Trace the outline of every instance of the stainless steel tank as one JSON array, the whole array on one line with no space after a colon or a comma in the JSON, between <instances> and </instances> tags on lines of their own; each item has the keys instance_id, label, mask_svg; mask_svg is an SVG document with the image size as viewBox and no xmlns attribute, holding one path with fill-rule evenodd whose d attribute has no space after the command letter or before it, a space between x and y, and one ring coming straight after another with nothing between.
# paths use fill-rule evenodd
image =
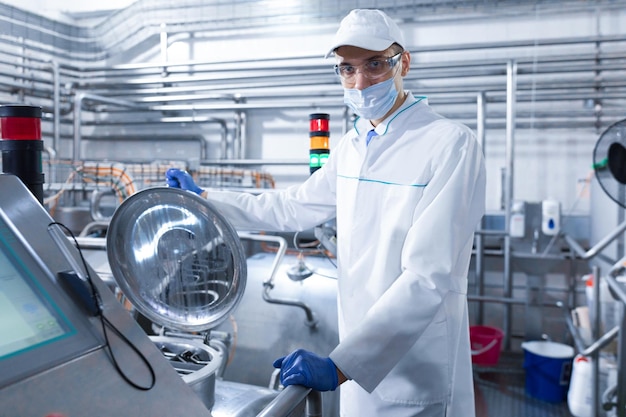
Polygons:
<instances>
[{"instance_id":1,"label":"stainless steel tank","mask_svg":"<svg viewBox=\"0 0 626 417\"><path fill-rule=\"evenodd\" d=\"M289 273L300 261L296 253L288 253L282 259L272 279L272 288L269 293L273 301L285 300L298 302L310 309L315 321L314 326L310 323L303 308L297 305L270 303L263 298L272 272L276 256L275 251L263 251L250 256L247 261L248 275L245 293L237 309L232 312L230 318L214 329L235 334L228 364L224 373L224 380L274 388L277 384L275 370L272 366L273 360L298 348L303 348L326 356L338 343L336 291L337 285L334 261L321 256L304 255L305 266L313 273L307 278L298 282L289 278ZM339 390L322 393L324 416L334 417L339 415ZM246 236L242 236L242 241L246 242Z\"/></svg>"}]
</instances>

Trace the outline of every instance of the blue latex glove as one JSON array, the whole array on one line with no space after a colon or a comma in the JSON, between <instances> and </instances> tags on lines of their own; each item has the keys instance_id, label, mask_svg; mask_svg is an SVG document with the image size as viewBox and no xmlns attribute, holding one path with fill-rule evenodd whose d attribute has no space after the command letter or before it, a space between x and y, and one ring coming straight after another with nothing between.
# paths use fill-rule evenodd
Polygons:
<instances>
[{"instance_id":1,"label":"blue latex glove","mask_svg":"<svg viewBox=\"0 0 626 417\"><path fill-rule=\"evenodd\" d=\"M273 367L281 369L280 376L280 381L283 386L294 385L301 385L319 391L331 391L336 389L338 385L338 376L336 367L333 361L329 358L323 358L311 352L302 349L298 349L287 356L274 360Z\"/></svg>"},{"instance_id":2,"label":"blue latex glove","mask_svg":"<svg viewBox=\"0 0 626 417\"><path fill-rule=\"evenodd\" d=\"M191 191L199 195L201 195L204 191L203 189L197 186L193 179L191 175L185 171L175 168L169 168L166 173L166 181L169 187L176 188L182 188L180 189Z\"/></svg>"}]
</instances>

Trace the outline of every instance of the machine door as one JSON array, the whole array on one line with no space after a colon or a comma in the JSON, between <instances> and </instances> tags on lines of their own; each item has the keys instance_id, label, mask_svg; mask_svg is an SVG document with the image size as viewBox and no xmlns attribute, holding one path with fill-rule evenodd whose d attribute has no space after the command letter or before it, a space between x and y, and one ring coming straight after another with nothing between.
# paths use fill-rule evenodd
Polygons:
<instances>
[{"instance_id":1,"label":"machine door","mask_svg":"<svg viewBox=\"0 0 626 417\"><path fill-rule=\"evenodd\" d=\"M113 275L119 287L136 309L150 320L167 328L188 332L197 332L211 329L226 319L242 298L246 280L246 259L240 239L232 226L208 201L187 191L172 188L158 187L141 191L126 199L113 215L107 234L107 252Z\"/></svg>"}]
</instances>

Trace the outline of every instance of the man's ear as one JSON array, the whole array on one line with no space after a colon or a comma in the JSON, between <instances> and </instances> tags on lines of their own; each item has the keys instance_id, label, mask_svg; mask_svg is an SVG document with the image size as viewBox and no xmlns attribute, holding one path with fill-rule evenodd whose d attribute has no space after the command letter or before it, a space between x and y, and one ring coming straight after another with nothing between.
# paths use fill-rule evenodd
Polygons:
<instances>
[{"instance_id":1,"label":"man's ear","mask_svg":"<svg viewBox=\"0 0 626 417\"><path fill-rule=\"evenodd\" d=\"M403 77L407 75L410 69L411 56L409 51L404 51L401 57L402 66L401 75Z\"/></svg>"}]
</instances>

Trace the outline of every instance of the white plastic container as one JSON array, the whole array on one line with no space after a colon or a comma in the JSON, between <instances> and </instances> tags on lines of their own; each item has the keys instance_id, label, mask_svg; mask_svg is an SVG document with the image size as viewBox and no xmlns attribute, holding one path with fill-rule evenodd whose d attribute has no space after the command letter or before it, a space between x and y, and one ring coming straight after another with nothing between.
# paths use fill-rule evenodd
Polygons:
<instances>
[{"instance_id":1,"label":"white plastic container","mask_svg":"<svg viewBox=\"0 0 626 417\"><path fill-rule=\"evenodd\" d=\"M592 394L592 364L589 358L579 354L574 359L572 369L572 373L568 392L567 401L570 412L574 417L593 417Z\"/></svg>"},{"instance_id":2,"label":"white plastic container","mask_svg":"<svg viewBox=\"0 0 626 417\"><path fill-rule=\"evenodd\" d=\"M543 234L550 236L556 235L560 228L560 215L561 213L560 202L553 200L544 200L542 203L542 230Z\"/></svg>"},{"instance_id":3,"label":"white plastic container","mask_svg":"<svg viewBox=\"0 0 626 417\"><path fill-rule=\"evenodd\" d=\"M569 389L567 397L567 401L570 412L574 417L594 417L595 415L592 399L593 380L592 373L592 362L590 358L578 354L574 359L573 363ZM601 357L599 362L600 366L599 371L599 395L601 396L606 389L615 383L616 379L616 365L605 358ZM607 417L615 416L614 411L610 411L603 415ZM601 402L601 398L597 400Z\"/></svg>"},{"instance_id":4,"label":"white plastic container","mask_svg":"<svg viewBox=\"0 0 626 417\"><path fill-rule=\"evenodd\" d=\"M514 201L511 208L510 227L509 233L511 237L516 238L523 238L525 235L525 201Z\"/></svg>"}]
</instances>

